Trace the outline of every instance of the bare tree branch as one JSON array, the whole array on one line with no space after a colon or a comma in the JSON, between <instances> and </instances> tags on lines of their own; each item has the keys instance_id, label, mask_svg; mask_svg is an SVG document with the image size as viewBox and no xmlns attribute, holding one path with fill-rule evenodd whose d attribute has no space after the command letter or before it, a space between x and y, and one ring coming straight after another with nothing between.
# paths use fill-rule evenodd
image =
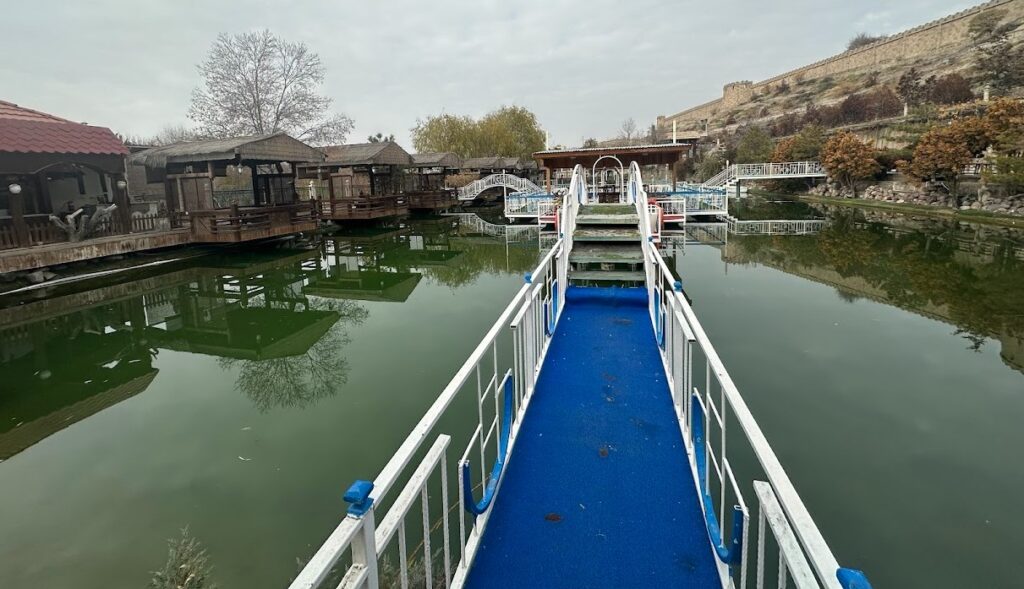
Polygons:
<instances>
[{"instance_id":1,"label":"bare tree branch","mask_svg":"<svg viewBox=\"0 0 1024 589\"><path fill-rule=\"evenodd\" d=\"M324 68L319 56L302 43L293 43L277 38L268 30L232 35L222 34L218 36L206 58L198 67L204 83L193 91L189 117L197 122L203 135L216 136L258 135L283 132L314 144L341 143L352 129L352 120L345 115L329 113L332 99L319 93L324 77Z\"/></svg>"}]
</instances>

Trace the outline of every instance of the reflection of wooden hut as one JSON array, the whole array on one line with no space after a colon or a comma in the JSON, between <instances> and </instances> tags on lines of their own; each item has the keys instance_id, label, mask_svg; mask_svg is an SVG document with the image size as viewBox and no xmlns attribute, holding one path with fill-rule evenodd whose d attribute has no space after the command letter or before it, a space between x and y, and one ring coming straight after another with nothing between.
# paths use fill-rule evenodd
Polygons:
<instances>
[{"instance_id":1,"label":"reflection of wooden hut","mask_svg":"<svg viewBox=\"0 0 1024 589\"><path fill-rule=\"evenodd\" d=\"M158 373L140 327L134 325L142 315L141 299L115 303L106 301L97 309L26 322L29 315L12 316L23 321L0 327L0 370L8 387L0 397L0 414L17 416L17 422L0 421L0 459L5 459L67 427L145 390Z\"/></svg>"},{"instance_id":2,"label":"reflection of wooden hut","mask_svg":"<svg viewBox=\"0 0 1024 589\"><path fill-rule=\"evenodd\" d=\"M446 181L448 176L459 173L461 161L456 154L447 152L412 154L413 163L407 179L407 196L409 203L409 208L413 210L440 210L449 208L456 205L458 201L456 190L448 187Z\"/></svg>"},{"instance_id":3,"label":"reflection of wooden hut","mask_svg":"<svg viewBox=\"0 0 1024 589\"><path fill-rule=\"evenodd\" d=\"M404 194L405 168L413 164L411 156L395 142L384 142L342 145L323 148L326 161L317 165L300 166L300 176L304 179L317 180L324 193L322 217L340 221L377 219L408 214L408 204Z\"/></svg>"},{"instance_id":4,"label":"reflection of wooden hut","mask_svg":"<svg viewBox=\"0 0 1024 589\"><path fill-rule=\"evenodd\" d=\"M326 264L317 277L303 288L303 294L332 298L371 301L400 302L407 300L423 276L419 273L407 271L403 265L396 263L403 252L408 251L408 242L403 235L388 232L375 236L366 236L359 238L338 237L326 238L323 243L322 257Z\"/></svg>"},{"instance_id":5,"label":"reflection of wooden hut","mask_svg":"<svg viewBox=\"0 0 1024 589\"><path fill-rule=\"evenodd\" d=\"M317 150L283 133L269 135L184 142L150 149L131 155L130 163L145 165L148 182L164 182L168 210L181 211L183 220L190 227L193 242L241 242L315 230L318 222L314 202L300 200L296 190L295 170L299 163L314 163L322 160L322 154Z\"/></svg>"}]
</instances>

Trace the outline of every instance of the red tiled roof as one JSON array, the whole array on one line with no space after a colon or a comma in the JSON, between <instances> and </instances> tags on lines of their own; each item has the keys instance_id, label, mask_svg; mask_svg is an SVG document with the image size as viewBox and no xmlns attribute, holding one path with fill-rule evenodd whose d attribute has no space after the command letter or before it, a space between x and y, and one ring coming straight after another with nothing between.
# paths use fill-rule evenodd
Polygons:
<instances>
[{"instance_id":1,"label":"red tiled roof","mask_svg":"<svg viewBox=\"0 0 1024 589\"><path fill-rule=\"evenodd\" d=\"M104 127L96 127L73 122L45 113L21 107L10 102L0 101L0 152L82 154L127 154L128 150L112 131Z\"/></svg>"}]
</instances>

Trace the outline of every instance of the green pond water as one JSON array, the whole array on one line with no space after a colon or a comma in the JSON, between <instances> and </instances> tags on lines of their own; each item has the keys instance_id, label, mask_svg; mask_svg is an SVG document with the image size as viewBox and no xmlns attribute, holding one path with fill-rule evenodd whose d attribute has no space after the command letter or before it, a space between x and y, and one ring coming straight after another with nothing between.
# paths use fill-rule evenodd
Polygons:
<instances>
[{"instance_id":1,"label":"green pond water","mask_svg":"<svg viewBox=\"0 0 1024 589\"><path fill-rule=\"evenodd\" d=\"M166 559L167 541L185 527L207 548L220 587L284 587L344 514L343 491L355 478L373 478L496 318L541 256L540 239L509 241L471 234L452 219L430 219L326 236L306 248L272 248L212 255L169 268L0 304L0 386L0 584L4 589L142 587ZM866 570L877 587L1013 587L1024 574L1016 549L1024 543L1024 460L1024 276L1024 237L1012 231L875 213L847 213L783 203L748 201L735 208L741 218L804 218L826 215L832 222L817 236L741 236L702 232L703 243L667 240L666 250L718 351L841 563ZM475 408L456 405L447 420L456 430L475 426Z\"/></svg>"}]
</instances>

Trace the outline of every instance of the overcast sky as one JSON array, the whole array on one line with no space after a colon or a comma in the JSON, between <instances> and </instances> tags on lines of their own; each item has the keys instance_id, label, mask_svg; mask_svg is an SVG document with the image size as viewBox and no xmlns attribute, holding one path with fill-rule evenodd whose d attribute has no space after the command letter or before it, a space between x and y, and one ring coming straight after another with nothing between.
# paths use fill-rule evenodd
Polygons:
<instances>
[{"instance_id":1,"label":"overcast sky","mask_svg":"<svg viewBox=\"0 0 1024 589\"><path fill-rule=\"evenodd\" d=\"M87 1L17 0L6 5L0 33L0 98L75 120L111 127L119 133L152 134L167 124L186 123L190 93L199 81L196 68L218 33L268 28L288 40L304 42L320 55L326 67L325 93L334 99L334 108L352 117L357 125L349 141L363 141L370 132L392 133L409 148L409 131L416 119L441 112L479 116L505 103L531 108L556 144L578 145L584 137L611 138L628 116L643 128L656 118L719 96L724 83L744 79L759 80L839 52L856 32L893 33L971 6L972 2L949 0L704 0L606 0L340 1L197 1L91 0Z\"/></svg>"}]
</instances>

